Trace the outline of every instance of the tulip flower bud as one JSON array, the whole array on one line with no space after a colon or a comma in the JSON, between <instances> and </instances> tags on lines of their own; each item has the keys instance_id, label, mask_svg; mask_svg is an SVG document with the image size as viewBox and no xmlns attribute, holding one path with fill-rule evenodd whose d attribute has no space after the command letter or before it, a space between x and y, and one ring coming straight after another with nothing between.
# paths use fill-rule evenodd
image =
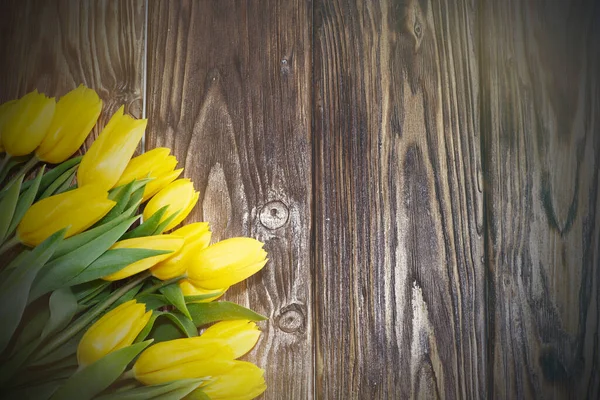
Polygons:
<instances>
[{"instance_id":1,"label":"tulip flower bud","mask_svg":"<svg viewBox=\"0 0 600 400\"><path fill-rule=\"evenodd\" d=\"M111 188L116 184L135 151L143 135L147 124L147 120L138 120L124 114L124 109L122 106L112 117L108 123L83 157L79 166L77 177L79 187L92 183L99 185L107 190Z\"/></svg>"},{"instance_id":2,"label":"tulip flower bud","mask_svg":"<svg viewBox=\"0 0 600 400\"><path fill-rule=\"evenodd\" d=\"M208 383L203 386L199 389L212 400L224 400L229 399L244 400L248 400L256 398L266 390L266 384L264 378L264 371L252 363L240 361L235 361L233 368L223 374L216 376Z\"/></svg>"},{"instance_id":3,"label":"tulip flower bud","mask_svg":"<svg viewBox=\"0 0 600 400\"><path fill-rule=\"evenodd\" d=\"M132 369L135 379L146 385L154 385L182 379L192 379L218 375L226 372L235 365L231 348L225 344L218 341L202 339L198 337L193 337L158 343L148 348L139 356Z\"/></svg>"},{"instance_id":4,"label":"tulip flower bud","mask_svg":"<svg viewBox=\"0 0 600 400\"><path fill-rule=\"evenodd\" d=\"M184 296L195 296L214 295L211 297L209 297L202 300L194 301L191 303L202 303L214 301L222 296L228 288L228 287L216 289L207 289L194 286L188 279L184 279L179 282L179 286Z\"/></svg>"},{"instance_id":5,"label":"tulip flower bud","mask_svg":"<svg viewBox=\"0 0 600 400\"><path fill-rule=\"evenodd\" d=\"M211 234L208 223L204 222L199 222L186 225L171 234L185 238L185 242L182 248L177 252L173 254L168 258L152 267L151 271L154 276L162 280L166 280L183 275L186 271L189 257L201 250L205 248L210 244Z\"/></svg>"},{"instance_id":6,"label":"tulip flower bud","mask_svg":"<svg viewBox=\"0 0 600 400\"><path fill-rule=\"evenodd\" d=\"M102 102L95 91L81 85L60 98L56 105L54 116L45 136L36 151L36 155L40 160L55 164L63 162L78 150L86 139L99 117L102 107Z\"/></svg>"},{"instance_id":7,"label":"tulip flower bud","mask_svg":"<svg viewBox=\"0 0 600 400\"><path fill-rule=\"evenodd\" d=\"M251 350L257 342L261 333L255 323L248 320L230 320L218 322L210 327L201 335L201 338L208 339L217 339L223 341L232 348L234 354L234 358L239 358Z\"/></svg>"},{"instance_id":8,"label":"tulip flower bud","mask_svg":"<svg viewBox=\"0 0 600 400\"><path fill-rule=\"evenodd\" d=\"M81 367L91 364L112 352L131 345L139 334L147 324L151 317L152 311L145 312L145 304L131 300L120 305L106 314L91 326L86 332L79 343L77 351L77 358L78 362Z\"/></svg>"},{"instance_id":9,"label":"tulip flower bud","mask_svg":"<svg viewBox=\"0 0 600 400\"><path fill-rule=\"evenodd\" d=\"M134 180L139 180L147 178L153 178L145 187L142 202L146 201L177 178L184 169L173 170L178 162L175 157L169 155L171 149L165 148L156 148L134 158L129 163L115 186L119 186L127 184Z\"/></svg>"},{"instance_id":10,"label":"tulip flower bud","mask_svg":"<svg viewBox=\"0 0 600 400\"><path fill-rule=\"evenodd\" d=\"M135 262L129 265L117 272L104 277L103 279L109 281L114 281L123 279L148 269L160 262L171 256L173 252L177 252L184 244L184 238L173 235L158 235L123 240L114 244L110 249L121 249L125 248L132 249L141 249L162 250L169 251L169 253L148 257Z\"/></svg>"},{"instance_id":11,"label":"tulip flower bud","mask_svg":"<svg viewBox=\"0 0 600 400\"><path fill-rule=\"evenodd\" d=\"M194 190L193 183L188 179L178 179L168 185L157 193L147 204L144 209L143 214L144 219L148 219L156 212L164 206L168 206L166 213L162 216L161 222L165 220L174 214L177 214L172 221L163 229L167 231L173 228L183 221L191 211L198 201L199 193Z\"/></svg>"},{"instance_id":12,"label":"tulip flower bud","mask_svg":"<svg viewBox=\"0 0 600 400\"><path fill-rule=\"evenodd\" d=\"M26 212L17 228L17 236L22 243L31 246L36 246L54 233L64 228L69 227L64 237L69 237L83 231L93 225L108 213L116 203L108 198L108 192L94 184L45 198L32 205Z\"/></svg>"},{"instance_id":13,"label":"tulip flower bud","mask_svg":"<svg viewBox=\"0 0 600 400\"><path fill-rule=\"evenodd\" d=\"M4 126L11 116L14 105L17 103L17 100L14 100L7 102L0 105L0 153L5 151L4 147L2 143L2 133L4 130Z\"/></svg>"},{"instance_id":14,"label":"tulip flower bud","mask_svg":"<svg viewBox=\"0 0 600 400\"><path fill-rule=\"evenodd\" d=\"M190 263L188 270L188 278L194 286L210 289L216 289L230 286L247 278L262 269L267 261L266 257L267 253L262 249L263 243L253 238L239 237L224 240L210 246L199 252Z\"/></svg>"},{"instance_id":15,"label":"tulip flower bud","mask_svg":"<svg viewBox=\"0 0 600 400\"><path fill-rule=\"evenodd\" d=\"M27 94L18 100L10 109L8 118L4 124L1 136L3 145L6 152L12 156L21 156L26 155L34 151L42 141L52 120L55 110L56 102L54 98L49 98L36 91Z\"/></svg>"}]
</instances>

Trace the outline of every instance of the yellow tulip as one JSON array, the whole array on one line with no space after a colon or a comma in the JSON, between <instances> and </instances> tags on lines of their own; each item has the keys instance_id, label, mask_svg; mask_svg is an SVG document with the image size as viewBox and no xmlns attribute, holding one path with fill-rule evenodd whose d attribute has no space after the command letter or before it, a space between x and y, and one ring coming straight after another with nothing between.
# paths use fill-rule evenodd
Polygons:
<instances>
[{"instance_id":1,"label":"yellow tulip","mask_svg":"<svg viewBox=\"0 0 600 400\"><path fill-rule=\"evenodd\" d=\"M176 215L172 221L163 229L167 231L173 228L183 221L191 211L198 201L199 193L194 190L193 183L188 179L178 179L168 185L157 193L147 204L143 212L144 219L148 219L156 212L164 206L168 206L167 210L163 216L161 222L165 220L175 213Z\"/></svg>"},{"instance_id":2,"label":"yellow tulip","mask_svg":"<svg viewBox=\"0 0 600 400\"><path fill-rule=\"evenodd\" d=\"M223 374L217 375L208 383L203 386L199 389L212 400L248 400L256 398L266 390L266 384L264 378L264 371L252 363L241 361L235 361L233 368Z\"/></svg>"},{"instance_id":3,"label":"yellow tulip","mask_svg":"<svg viewBox=\"0 0 600 400\"><path fill-rule=\"evenodd\" d=\"M69 237L85 230L101 219L113 208L116 203L108 198L108 192L94 184L45 198L32 205L27 211L17 228L17 236L22 243L32 246L38 245L52 234L64 228L69 227L64 237Z\"/></svg>"},{"instance_id":4,"label":"yellow tulip","mask_svg":"<svg viewBox=\"0 0 600 400\"><path fill-rule=\"evenodd\" d=\"M262 269L267 261L266 256L267 254L262 248L264 244L254 238L239 237L224 240L212 245L201 251L195 256L188 268L188 278L193 285L208 289L216 289L230 286L247 278Z\"/></svg>"},{"instance_id":5,"label":"yellow tulip","mask_svg":"<svg viewBox=\"0 0 600 400\"><path fill-rule=\"evenodd\" d=\"M100 134L83 157L79 166L77 177L79 187L92 183L97 184L108 190L116 184L135 151L144 133L147 123L146 119L138 120L124 114L124 109L122 106L111 118Z\"/></svg>"},{"instance_id":6,"label":"yellow tulip","mask_svg":"<svg viewBox=\"0 0 600 400\"><path fill-rule=\"evenodd\" d=\"M177 252L183 245L184 239L181 237L173 235L158 235L123 240L114 244L110 249L146 249L170 251L170 253L144 258L129 265L117 272L104 277L103 279L109 281L114 281L123 279L148 269L160 262L171 256L173 252Z\"/></svg>"},{"instance_id":7,"label":"yellow tulip","mask_svg":"<svg viewBox=\"0 0 600 400\"><path fill-rule=\"evenodd\" d=\"M211 236L211 232L209 228L209 224L205 222L199 222L186 225L171 234L185 238L184 246L177 252L165 260L152 267L151 271L154 276L162 280L166 280L183 275L187 271L188 260L190 256L205 248L210 244Z\"/></svg>"},{"instance_id":8,"label":"yellow tulip","mask_svg":"<svg viewBox=\"0 0 600 400\"><path fill-rule=\"evenodd\" d=\"M200 337L193 337L158 343L148 348L139 356L132 369L135 379L146 385L154 385L182 379L192 379L213 376L225 373L235 365L231 348L225 344L219 341L201 339Z\"/></svg>"},{"instance_id":9,"label":"yellow tulip","mask_svg":"<svg viewBox=\"0 0 600 400\"><path fill-rule=\"evenodd\" d=\"M154 178L146 184L143 196L142 202L145 202L166 186L177 178L182 173L183 169L174 170L178 160L173 156L169 155L171 149L165 148L156 148L134 158L129 163L115 186L119 186L127 184L134 180L140 180L146 178Z\"/></svg>"},{"instance_id":10,"label":"yellow tulip","mask_svg":"<svg viewBox=\"0 0 600 400\"><path fill-rule=\"evenodd\" d=\"M213 294L213 296L202 300L194 301L192 303L202 303L214 301L222 296L228 288L228 287L216 289L206 289L194 286L188 279L184 279L178 282L184 296L188 296L209 295Z\"/></svg>"},{"instance_id":11,"label":"yellow tulip","mask_svg":"<svg viewBox=\"0 0 600 400\"><path fill-rule=\"evenodd\" d=\"M261 333L255 323L248 320L230 320L218 322L207 329L200 337L204 339L215 339L223 341L232 348L234 354L234 358L239 358L251 350L257 342Z\"/></svg>"},{"instance_id":12,"label":"yellow tulip","mask_svg":"<svg viewBox=\"0 0 600 400\"><path fill-rule=\"evenodd\" d=\"M54 98L49 98L40 93L36 90L27 94L18 100L11 108L10 115L4 124L2 134L2 141L5 151L12 156L21 156L26 155L34 151L42 141L52 120L55 110L56 102Z\"/></svg>"},{"instance_id":13,"label":"yellow tulip","mask_svg":"<svg viewBox=\"0 0 600 400\"><path fill-rule=\"evenodd\" d=\"M102 102L95 91L82 85L60 98L56 105L54 116L45 136L36 151L38 159L55 164L63 162L77 151L86 139L99 117L102 107Z\"/></svg>"},{"instance_id":14,"label":"yellow tulip","mask_svg":"<svg viewBox=\"0 0 600 400\"><path fill-rule=\"evenodd\" d=\"M77 358L78 362L81 367L91 364L112 352L131 345L139 334L144 328L150 319L153 311L145 312L145 304L131 300L120 305L106 314L91 326L86 332L79 343L77 351Z\"/></svg>"},{"instance_id":15,"label":"yellow tulip","mask_svg":"<svg viewBox=\"0 0 600 400\"><path fill-rule=\"evenodd\" d=\"M17 100L14 100L7 102L0 105L0 152L4 152L4 147L2 143L2 133L4 130L4 126L11 116L14 105L17 103Z\"/></svg>"}]
</instances>

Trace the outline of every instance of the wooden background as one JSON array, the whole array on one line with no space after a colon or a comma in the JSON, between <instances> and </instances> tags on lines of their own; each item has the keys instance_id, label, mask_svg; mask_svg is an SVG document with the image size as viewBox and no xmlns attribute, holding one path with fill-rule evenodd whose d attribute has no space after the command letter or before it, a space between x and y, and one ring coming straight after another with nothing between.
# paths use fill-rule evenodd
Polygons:
<instances>
[{"instance_id":1,"label":"wooden background","mask_svg":"<svg viewBox=\"0 0 600 400\"><path fill-rule=\"evenodd\" d=\"M264 399L403 399L408 398L481 399L600 399L600 3L592 0L347 0L173 1L161 0L79 1L13 0L0 2L0 101L10 100L36 88L57 97L81 83L96 89L105 102L102 124L122 103L133 116L150 118L144 147L170 146L202 195L189 220L209 220L217 238L248 234L266 242L271 261L262 272L226 295L268 316L263 337L249 358L264 368L269 387Z\"/></svg>"}]
</instances>

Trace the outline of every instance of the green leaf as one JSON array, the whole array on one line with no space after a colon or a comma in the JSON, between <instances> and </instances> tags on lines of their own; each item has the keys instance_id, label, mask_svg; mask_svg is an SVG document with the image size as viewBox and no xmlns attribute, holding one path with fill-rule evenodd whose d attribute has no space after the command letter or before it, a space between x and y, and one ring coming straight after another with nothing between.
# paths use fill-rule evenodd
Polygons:
<instances>
[{"instance_id":1,"label":"green leaf","mask_svg":"<svg viewBox=\"0 0 600 400\"><path fill-rule=\"evenodd\" d=\"M17 350L39 338L50 318L50 312L47 299L40 299L40 301L28 306L22 318L23 323L18 332L18 336L14 346L13 353Z\"/></svg>"},{"instance_id":2,"label":"green leaf","mask_svg":"<svg viewBox=\"0 0 600 400\"><path fill-rule=\"evenodd\" d=\"M169 223L170 224L181 211L182 210L178 210L178 211L172 214L159 224L153 233L153 235L158 235L163 233L163 232Z\"/></svg>"},{"instance_id":3,"label":"green leaf","mask_svg":"<svg viewBox=\"0 0 600 400\"><path fill-rule=\"evenodd\" d=\"M31 252L31 250L25 249L12 260L0 273L0 282L1 282L5 281L7 276L8 276L12 269L13 269L17 266L22 264L21 263Z\"/></svg>"},{"instance_id":4,"label":"green leaf","mask_svg":"<svg viewBox=\"0 0 600 400\"><path fill-rule=\"evenodd\" d=\"M145 303L148 310L155 310L162 307L169 305L169 303L163 295L155 294L143 294L136 297L137 302Z\"/></svg>"},{"instance_id":5,"label":"green leaf","mask_svg":"<svg viewBox=\"0 0 600 400\"><path fill-rule=\"evenodd\" d=\"M64 380L55 380L53 381L45 382L38 385L32 385L18 388L10 390L5 394L3 398L8 399L31 400L45 400L49 399L56 390L63 384Z\"/></svg>"},{"instance_id":6,"label":"green leaf","mask_svg":"<svg viewBox=\"0 0 600 400\"><path fill-rule=\"evenodd\" d=\"M134 343L136 343L144 341L152 330L155 322L156 320L161 314L160 312L155 312L153 311L149 320L145 326L140 332L134 341ZM148 310L148 308L145 309Z\"/></svg>"},{"instance_id":7,"label":"green leaf","mask_svg":"<svg viewBox=\"0 0 600 400\"><path fill-rule=\"evenodd\" d=\"M132 191L133 192L137 191L141 188L144 188L148 182L152 181L155 178L144 178L140 179L136 179L129 183L133 184ZM112 189L114 191L120 190L124 187L128 185L129 184L126 184L119 186Z\"/></svg>"},{"instance_id":8,"label":"green leaf","mask_svg":"<svg viewBox=\"0 0 600 400\"><path fill-rule=\"evenodd\" d=\"M14 231L29 208L33 203L37 194L41 180L43 176L45 169L45 165L43 165L39 171L38 174L29 188L20 195L14 214L12 218L10 226L8 230L7 236L10 236Z\"/></svg>"},{"instance_id":9,"label":"green leaf","mask_svg":"<svg viewBox=\"0 0 600 400\"><path fill-rule=\"evenodd\" d=\"M97 227L78 234L64 240L59 246L53 258L55 259L68 253L70 253L109 231L130 218L127 214L127 210L124 214L103 225Z\"/></svg>"},{"instance_id":10,"label":"green leaf","mask_svg":"<svg viewBox=\"0 0 600 400\"><path fill-rule=\"evenodd\" d=\"M179 312L163 312L161 316L163 316L168 319L176 326L188 337L193 337L198 336L198 330L192 321Z\"/></svg>"},{"instance_id":11,"label":"green leaf","mask_svg":"<svg viewBox=\"0 0 600 400\"><path fill-rule=\"evenodd\" d=\"M180 400L193 391L207 379L183 379L160 385L146 386L139 387L120 392L104 395L96 398L96 400Z\"/></svg>"},{"instance_id":12,"label":"green leaf","mask_svg":"<svg viewBox=\"0 0 600 400\"><path fill-rule=\"evenodd\" d=\"M70 288L61 288L52 293L49 300L50 318L41 335L41 338L44 339L50 335L59 332L67 326L74 316L78 307L77 300Z\"/></svg>"},{"instance_id":13,"label":"green leaf","mask_svg":"<svg viewBox=\"0 0 600 400\"><path fill-rule=\"evenodd\" d=\"M42 179L39 189L40 192L46 191L47 187L66 171L76 165L80 163L82 156L78 156L67 160L61 164L56 166L46 173ZM23 184L21 191L27 190L32 183L32 181L28 181Z\"/></svg>"},{"instance_id":14,"label":"green leaf","mask_svg":"<svg viewBox=\"0 0 600 400\"><path fill-rule=\"evenodd\" d=\"M0 201L0 242L3 242L6 237L17 206L23 175L21 175L7 190L5 196Z\"/></svg>"},{"instance_id":15,"label":"green leaf","mask_svg":"<svg viewBox=\"0 0 600 400\"><path fill-rule=\"evenodd\" d=\"M198 336L198 330L192 321L188 319L182 314L178 312L168 312L154 311L152 318L138 337L138 340L142 340L149 335L158 342L176 339L183 337L193 337Z\"/></svg>"},{"instance_id":16,"label":"green leaf","mask_svg":"<svg viewBox=\"0 0 600 400\"><path fill-rule=\"evenodd\" d=\"M135 207L139 207L143 198L143 195L145 187L141 187L136 190L134 190L130 197L127 207L128 208L135 206Z\"/></svg>"},{"instance_id":17,"label":"green leaf","mask_svg":"<svg viewBox=\"0 0 600 400\"><path fill-rule=\"evenodd\" d=\"M169 319L161 318L156 321L149 335L156 343L178 339L188 336L184 332Z\"/></svg>"},{"instance_id":18,"label":"green leaf","mask_svg":"<svg viewBox=\"0 0 600 400\"><path fill-rule=\"evenodd\" d=\"M50 365L45 366L42 368L27 369L25 373L17 374L11 381L11 386L16 387L24 385L37 385L46 382L56 380L65 380L71 376L78 368L77 360L75 355L71 356L63 361Z\"/></svg>"},{"instance_id":19,"label":"green leaf","mask_svg":"<svg viewBox=\"0 0 600 400\"><path fill-rule=\"evenodd\" d=\"M134 299L141 289L143 285L143 282L135 286L130 289L111 305L105 312L108 312L113 309L126 302Z\"/></svg>"},{"instance_id":20,"label":"green leaf","mask_svg":"<svg viewBox=\"0 0 600 400\"><path fill-rule=\"evenodd\" d=\"M247 319L253 321L267 320L267 318L251 310L231 302L220 301L218 302L188 304L188 309L196 326L199 327L210 323L224 320Z\"/></svg>"},{"instance_id":21,"label":"green leaf","mask_svg":"<svg viewBox=\"0 0 600 400\"><path fill-rule=\"evenodd\" d=\"M83 400L91 399L108 387L123 373L131 361L153 341L149 340L123 348L109 354L97 361L79 370L68 379L63 386L58 389L51 398L53 400L70 400L74 399Z\"/></svg>"},{"instance_id":22,"label":"green leaf","mask_svg":"<svg viewBox=\"0 0 600 400\"><path fill-rule=\"evenodd\" d=\"M52 351L48 354L39 359L34 356L31 366L44 366L56 363L67 358L76 355L78 345L85 332L88 329L84 329L76 335L63 344Z\"/></svg>"},{"instance_id":23,"label":"green leaf","mask_svg":"<svg viewBox=\"0 0 600 400\"><path fill-rule=\"evenodd\" d=\"M96 295L110 285L110 282L105 281L101 280L96 280L88 282L82 284L71 287L71 291L72 290L78 302L85 303Z\"/></svg>"},{"instance_id":24,"label":"green leaf","mask_svg":"<svg viewBox=\"0 0 600 400\"><path fill-rule=\"evenodd\" d=\"M197 389L187 395L186 400L211 400L209 396L204 393L201 389Z\"/></svg>"},{"instance_id":25,"label":"green leaf","mask_svg":"<svg viewBox=\"0 0 600 400\"><path fill-rule=\"evenodd\" d=\"M135 217L128 219L91 241L77 249L71 252L53 260L42 270L36 279L31 292L30 301L34 300L44 294L62 287L66 285L72 286L78 283L82 283L96 278L85 280L80 279L74 283L70 283L79 276L110 248L129 227L135 221Z\"/></svg>"},{"instance_id":26,"label":"green leaf","mask_svg":"<svg viewBox=\"0 0 600 400\"><path fill-rule=\"evenodd\" d=\"M6 280L0 283L0 305L4 305L0 310L0 321L2 321L2 329L0 329L0 353L5 349L9 342L20 321L26 306L31 286L38 272L52 255L57 247L59 242L63 239L66 229L63 229L47 238L46 240L36 247L22 259L19 265L14 267Z\"/></svg>"},{"instance_id":27,"label":"green leaf","mask_svg":"<svg viewBox=\"0 0 600 400\"><path fill-rule=\"evenodd\" d=\"M201 301L209 299L222 294L226 291L224 289L223 291L210 293L208 294L197 295L189 296L185 296L185 300L187 304Z\"/></svg>"},{"instance_id":28,"label":"green leaf","mask_svg":"<svg viewBox=\"0 0 600 400\"><path fill-rule=\"evenodd\" d=\"M108 222L112 220L122 214L125 210L128 203L133 190L133 182L128 184L112 190L108 198L116 202L115 206L98 222L97 222L95 226L99 226Z\"/></svg>"},{"instance_id":29,"label":"green leaf","mask_svg":"<svg viewBox=\"0 0 600 400\"><path fill-rule=\"evenodd\" d=\"M57 188L52 195L55 195L63 193L74 190L77 188L77 184L74 182L74 178L77 172L77 168L75 170L71 172L71 174L64 183Z\"/></svg>"},{"instance_id":30,"label":"green leaf","mask_svg":"<svg viewBox=\"0 0 600 400\"><path fill-rule=\"evenodd\" d=\"M22 164L28 161L29 160L29 156L27 154L26 156L14 157L10 157L10 158L5 166L1 171L0 169L0 183L4 180L12 168L16 166L17 165ZM0 198L4 195L4 191L0 191ZM6 153L4 156L7 157Z\"/></svg>"},{"instance_id":31,"label":"green leaf","mask_svg":"<svg viewBox=\"0 0 600 400\"><path fill-rule=\"evenodd\" d=\"M174 283L160 288L160 292L165 296L165 298L170 304L174 306L184 315L190 320L192 319L190 314L187 308L184 296L180 287L177 283Z\"/></svg>"},{"instance_id":32,"label":"green leaf","mask_svg":"<svg viewBox=\"0 0 600 400\"><path fill-rule=\"evenodd\" d=\"M45 198L49 197L55 194L65 183L69 186L76 172L78 166L76 165L65 171L43 190L42 194L39 196L38 201Z\"/></svg>"},{"instance_id":33,"label":"green leaf","mask_svg":"<svg viewBox=\"0 0 600 400\"><path fill-rule=\"evenodd\" d=\"M14 376L31 356L41 343L41 339L40 338L19 348L17 352L8 360L4 360L0 365L0 386L3 386L6 382L11 380Z\"/></svg>"},{"instance_id":34,"label":"green leaf","mask_svg":"<svg viewBox=\"0 0 600 400\"><path fill-rule=\"evenodd\" d=\"M101 278L119 271L129 265L142 259L168 253L172 251L162 250L145 249L123 248L118 249L112 249L107 251L103 254L78 275L69 281L67 285L71 286Z\"/></svg>"},{"instance_id":35,"label":"green leaf","mask_svg":"<svg viewBox=\"0 0 600 400\"><path fill-rule=\"evenodd\" d=\"M164 214L168 210L168 205L163 207L156 212L149 218L137 227L123 236L121 240L140 237L151 236L157 228L160 223L160 221Z\"/></svg>"}]
</instances>

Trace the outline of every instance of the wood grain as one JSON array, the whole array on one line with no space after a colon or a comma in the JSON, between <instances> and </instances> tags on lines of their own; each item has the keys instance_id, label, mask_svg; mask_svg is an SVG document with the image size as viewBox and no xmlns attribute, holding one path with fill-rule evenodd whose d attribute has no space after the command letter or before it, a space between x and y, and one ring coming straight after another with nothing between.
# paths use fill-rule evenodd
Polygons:
<instances>
[{"instance_id":1,"label":"wood grain","mask_svg":"<svg viewBox=\"0 0 600 400\"><path fill-rule=\"evenodd\" d=\"M485 0L482 5L481 65L483 94L482 98L487 210L487 243L490 292L489 317L490 398L600 399L600 318L600 218L599 214L600 110L600 87L598 76L600 68L600 7L595 1L501 1Z\"/></svg>"},{"instance_id":2,"label":"wood grain","mask_svg":"<svg viewBox=\"0 0 600 400\"><path fill-rule=\"evenodd\" d=\"M54 1L36 0L10 0L0 2L0 55L2 62L0 69L0 102L16 98L36 89L50 96L59 97L80 84L84 84L96 90L104 103L102 116L88 142L96 136L115 110L124 103L127 112L137 117L142 117L145 4L144 0L124 1L89 1L67 0Z\"/></svg>"},{"instance_id":3,"label":"wood grain","mask_svg":"<svg viewBox=\"0 0 600 400\"><path fill-rule=\"evenodd\" d=\"M315 317L317 361L317 397L325 399L484 398L486 393L485 350L483 211L479 131L476 3L472 1L322 1L315 2L314 76L315 84L314 139Z\"/></svg>"},{"instance_id":4,"label":"wood grain","mask_svg":"<svg viewBox=\"0 0 600 400\"><path fill-rule=\"evenodd\" d=\"M265 369L268 386L264 399L305 399L313 394L312 334L310 245L311 187L311 149L310 138L311 116L311 10L310 3L299 1L230 1L208 2L184 1L154 1L149 3L148 111L149 121L148 147L169 146L200 192L200 202L187 220L211 222L215 240L242 235L255 237L265 242L270 261L262 272L231 289L225 298L244 304L269 317L269 321L260 324L264 334L249 359Z\"/></svg>"}]
</instances>

